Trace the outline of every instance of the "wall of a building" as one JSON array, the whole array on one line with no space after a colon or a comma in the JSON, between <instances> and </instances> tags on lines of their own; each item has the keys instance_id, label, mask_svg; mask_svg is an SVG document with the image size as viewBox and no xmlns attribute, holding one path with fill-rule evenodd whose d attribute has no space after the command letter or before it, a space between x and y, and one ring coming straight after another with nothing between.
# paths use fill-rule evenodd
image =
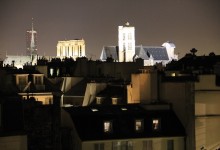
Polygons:
<instances>
[{"instance_id":1,"label":"wall of a building","mask_svg":"<svg viewBox=\"0 0 220 150\"><path fill-rule=\"evenodd\" d=\"M172 150L183 150L185 149L184 142L184 138L182 137L171 137L167 138L151 138L133 139L113 140L92 141L84 142L82 144L82 150L95 150L95 144L104 144L104 149L107 150L112 150L113 148L113 143L116 142L128 142L133 146L131 146L133 150L167 150L167 146L168 140L172 140L174 144L173 147L174 149ZM118 149L120 149L119 147Z\"/></svg>"},{"instance_id":2,"label":"wall of a building","mask_svg":"<svg viewBox=\"0 0 220 150\"><path fill-rule=\"evenodd\" d=\"M154 73L146 73L132 74L131 77L131 84L127 86L127 91L128 103L149 103L153 101L151 100L157 100L158 98L157 93L158 95L157 86L157 74L156 72Z\"/></svg>"},{"instance_id":3,"label":"wall of a building","mask_svg":"<svg viewBox=\"0 0 220 150\"><path fill-rule=\"evenodd\" d=\"M219 110L220 103L219 99L220 95L220 87L215 84L216 79L215 81L216 76L214 75L200 75L199 78L199 82L195 82L195 131L196 145L196 149L201 149L199 148L203 147L207 149L216 149L220 148L220 136L219 132L220 126L220 108Z\"/></svg>"},{"instance_id":4,"label":"wall of a building","mask_svg":"<svg viewBox=\"0 0 220 150\"><path fill-rule=\"evenodd\" d=\"M25 135L15 135L17 136L12 136L0 137L0 149L3 150L27 150L27 136Z\"/></svg>"},{"instance_id":5,"label":"wall of a building","mask_svg":"<svg viewBox=\"0 0 220 150\"><path fill-rule=\"evenodd\" d=\"M186 131L187 136L186 141L186 149L189 150L194 150L195 148L195 130L194 113L195 115L194 108L194 93L193 95L194 87L194 83L190 82L162 82L160 86L160 94L161 100L172 104L173 108L173 109L183 125Z\"/></svg>"}]
</instances>

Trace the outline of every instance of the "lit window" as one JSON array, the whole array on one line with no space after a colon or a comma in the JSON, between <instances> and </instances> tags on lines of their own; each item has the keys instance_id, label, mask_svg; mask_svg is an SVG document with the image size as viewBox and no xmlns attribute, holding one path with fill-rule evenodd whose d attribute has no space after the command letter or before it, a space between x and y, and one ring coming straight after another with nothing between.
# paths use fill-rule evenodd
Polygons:
<instances>
[{"instance_id":1,"label":"lit window","mask_svg":"<svg viewBox=\"0 0 220 150\"><path fill-rule=\"evenodd\" d=\"M52 68L50 68L50 76L53 76L54 74L54 69Z\"/></svg>"},{"instance_id":2,"label":"lit window","mask_svg":"<svg viewBox=\"0 0 220 150\"><path fill-rule=\"evenodd\" d=\"M99 104L97 105L102 104L103 100L103 97L96 97L96 104Z\"/></svg>"},{"instance_id":3,"label":"lit window","mask_svg":"<svg viewBox=\"0 0 220 150\"><path fill-rule=\"evenodd\" d=\"M112 132L112 122L110 121L105 121L104 124L104 131L105 133L109 133Z\"/></svg>"},{"instance_id":4,"label":"lit window","mask_svg":"<svg viewBox=\"0 0 220 150\"><path fill-rule=\"evenodd\" d=\"M139 132L142 131L143 131L144 121L143 119L139 119L135 120L135 131Z\"/></svg>"},{"instance_id":5,"label":"lit window","mask_svg":"<svg viewBox=\"0 0 220 150\"><path fill-rule=\"evenodd\" d=\"M112 150L133 150L133 145L132 141L116 141L112 142Z\"/></svg>"},{"instance_id":6,"label":"lit window","mask_svg":"<svg viewBox=\"0 0 220 150\"><path fill-rule=\"evenodd\" d=\"M127 111L127 108L123 107L120 109L123 111Z\"/></svg>"},{"instance_id":7,"label":"lit window","mask_svg":"<svg viewBox=\"0 0 220 150\"><path fill-rule=\"evenodd\" d=\"M117 105L118 103L118 98L112 98L112 103L113 105Z\"/></svg>"},{"instance_id":8,"label":"lit window","mask_svg":"<svg viewBox=\"0 0 220 150\"><path fill-rule=\"evenodd\" d=\"M152 124L152 126L153 130L158 131L156 130L160 130L160 119L153 119Z\"/></svg>"},{"instance_id":9,"label":"lit window","mask_svg":"<svg viewBox=\"0 0 220 150\"><path fill-rule=\"evenodd\" d=\"M91 108L91 109L93 112L97 112L99 110L95 108Z\"/></svg>"},{"instance_id":10,"label":"lit window","mask_svg":"<svg viewBox=\"0 0 220 150\"><path fill-rule=\"evenodd\" d=\"M171 76L174 77L176 76L176 73L171 73Z\"/></svg>"}]
</instances>

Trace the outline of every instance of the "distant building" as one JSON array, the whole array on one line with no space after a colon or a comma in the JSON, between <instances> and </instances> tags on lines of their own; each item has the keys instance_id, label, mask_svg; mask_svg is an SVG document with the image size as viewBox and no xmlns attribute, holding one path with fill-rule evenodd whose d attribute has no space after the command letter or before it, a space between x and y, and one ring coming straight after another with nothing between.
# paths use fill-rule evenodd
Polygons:
<instances>
[{"instance_id":1,"label":"distant building","mask_svg":"<svg viewBox=\"0 0 220 150\"><path fill-rule=\"evenodd\" d=\"M57 47L57 57L61 58L70 57L74 58L75 60L78 57L84 57L86 56L85 51L85 43L84 39L75 39L75 40L59 41L58 40Z\"/></svg>"},{"instance_id":2,"label":"distant building","mask_svg":"<svg viewBox=\"0 0 220 150\"><path fill-rule=\"evenodd\" d=\"M118 54L119 58L118 59L119 62L132 62L135 54L135 29L136 28L132 27L127 21L126 26L119 26L118 29L118 43L119 49Z\"/></svg>"},{"instance_id":3,"label":"distant building","mask_svg":"<svg viewBox=\"0 0 220 150\"><path fill-rule=\"evenodd\" d=\"M27 56L33 56L37 55L37 32L38 31L34 30L33 18L32 21L32 26L31 30L27 31L26 32L26 52Z\"/></svg>"},{"instance_id":4,"label":"distant building","mask_svg":"<svg viewBox=\"0 0 220 150\"><path fill-rule=\"evenodd\" d=\"M157 63L163 63L161 64L165 65L168 63L173 60L177 60L178 56L174 53L174 49L176 48L175 44L169 41L162 44L162 46L146 46L138 45L140 46L135 45L135 28L129 25L129 23L126 23L126 26L119 26L118 29L118 46L104 46L102 50L100 58L102 61L106 61L108 57L109 58L113 58L115 61L120 62L131 62L136 60L134 59L140 58L144 59L144 65L147 66L152 66L156 64Z\"/></svg>"},{"instance_id":5,"label":"distant building","mask_svg":"<svg viewBox=\"0 0 220 150\"><path fill-rule=\"evenodd\" d=\"M37 31L34 30L33 19L32 22L32 29L26 32L26 55L7 55L6 53L6 58L4 59L3 64L5 66L11 66L19 68L23 68L24 65L35 65L37 62Z\"/></svg>"}]
</instances>

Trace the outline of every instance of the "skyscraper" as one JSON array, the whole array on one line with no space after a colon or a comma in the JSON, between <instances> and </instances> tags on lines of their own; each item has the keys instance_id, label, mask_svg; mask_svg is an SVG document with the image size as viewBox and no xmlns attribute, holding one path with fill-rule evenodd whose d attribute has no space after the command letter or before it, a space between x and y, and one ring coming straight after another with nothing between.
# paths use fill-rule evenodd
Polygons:
<instances>
[{"instance_id":1,"label":"skyscraper","mask_svg":"<svg viewBox=\"0 0 220 150\"><path fill-rule=\"evenodd\" d=\"M34 30L33 19L32 17L32 26L31 30L27 31L26 32L26 53L28 56L32 56L37 55L37 31Z\"/></svg>"}]
</instances>

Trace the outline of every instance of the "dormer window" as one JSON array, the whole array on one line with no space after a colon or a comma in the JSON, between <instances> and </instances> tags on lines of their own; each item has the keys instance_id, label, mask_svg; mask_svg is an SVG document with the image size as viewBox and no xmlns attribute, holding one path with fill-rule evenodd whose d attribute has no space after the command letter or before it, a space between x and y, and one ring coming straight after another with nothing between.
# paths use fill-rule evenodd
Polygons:
<instances>
[{"instance_id":1,"label":"dormer window","mask_svg":"<svg viewBox=\"0 0 220 150\"><path fill-rule=\"evenodd\" d=\"M43 83L43 76L45 75L41 74L33 74L33 81L35 85L42 85Z\"/></svg>"},{"instance_id":2,"label":"dormer window","mask_svg":"<svg viewBox=\"0 0 220 150\"><path fill-rule=\"evenodd\" d=\"M28 74L17 74L16 77L16 85L27 85L28 81Z\"/></svg>"},{"instance_id":3,"label":"dormer window","mask_svg":"<svg viewBox=\"0 0 220 150\"><path fill-rule=\"evenodd\" d=\"M104 121L104 132L107 133L111 133L112 131L112 121Z\"/></svg>"},{"instance_id":4,"label":"dormer window","mask_svg":"<svg viewBox=\"0 0 220 150\"><path fill-rule=\"evenodd\" d=\"M156 118L152 120L152 128L155 132L156 131L160 130L161 122L162 121L158 118Z\"/></svg>"},{"instance_id":5,"label":"dormer window","mask_svg":"<svg viewBox=\"0 0 220 150\"><path fill-rule=\"evenodd\" d=\"M96 97L96 104L99 105L103 103L104 97Z\"/></svg>"},{"instance_id":6,"label":"dormer window","mask_svg":"<svg viewBox=\"0 0 220 150\"><path fill-rule=\"evenodd\" d=\"M138 119L136 120L135 121L135 130L136 132L140 132L143 131L144 127L144 120L142 119Z\"/></svg>"},{"instance_id":7,"label":"dormer window","mask_svg":"<svg viewBox=\"0 0 220 150\"><path fill-rule=\"evenodd\" d=\"M120 98L116 97L112 97L112 104L115 105L119 104L120 100Z\"/></svg>"}]
</instances>

